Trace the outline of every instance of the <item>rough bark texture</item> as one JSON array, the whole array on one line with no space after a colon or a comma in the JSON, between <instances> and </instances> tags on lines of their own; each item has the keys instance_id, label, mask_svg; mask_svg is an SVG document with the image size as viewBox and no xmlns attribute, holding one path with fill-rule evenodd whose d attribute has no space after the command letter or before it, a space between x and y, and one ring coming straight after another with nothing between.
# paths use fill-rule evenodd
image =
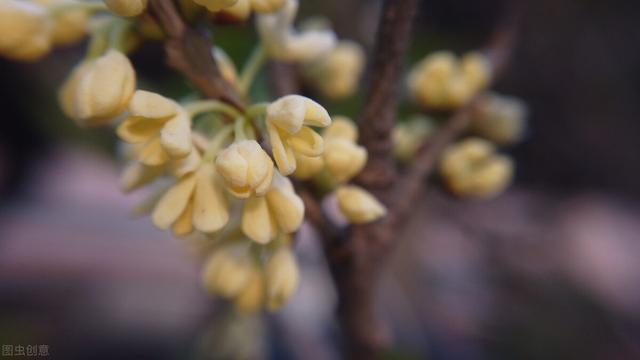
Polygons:
<instances>
[{"instance_id":1,"label":"rough bark texture","mask_svg":"<svg viewBox=\"0 0 640 360\"><path fill-rule=\"evenodd\" d=\"M169 65L184 74L207 98L224 100L236 107L241 108L245 107L243 101L230 85L222 76L211 53L212 41L204 33L189 27L184 21L172 0L150 0L150 10L166 34L165 47Z\"/></svg>"}]
</instances>

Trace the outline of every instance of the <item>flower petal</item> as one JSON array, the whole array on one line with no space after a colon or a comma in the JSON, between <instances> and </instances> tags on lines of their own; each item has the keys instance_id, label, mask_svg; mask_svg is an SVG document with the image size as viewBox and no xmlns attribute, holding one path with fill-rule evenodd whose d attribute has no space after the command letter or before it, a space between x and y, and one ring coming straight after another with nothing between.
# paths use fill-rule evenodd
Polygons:
<instances>
[{"instance_id":1,"label":"flower petal","mask_svg":"<svg viewBox=\"0 0 640 360\"><path fill-rule=\"evenodd\" d=\"M292 233L299 229L304 218L304 204L301 198L295 192L289 179L277 173L276 173L273 180L271 190L267 193L266 197L269 207L270 212L275 220L285 233Z\"/></svg>"},{"instance_id":2,"label":"flower petal","mask_svg":"<svg viewBox=\"0 0 640 360\"><path fill-rule=\"evenodd\" d=\"M216 178L214 165L210 163L204 163L196 174L197 179L197 183L194 196L194 205L193 224L197 230L208 233L217 231L226 225L229 219L229 213L228 204L221 185Z\"/></svg>"},{"instance_id":3,"label":"flower petal","mask_svg":"<svg viewBox=\"0 0 640 360\"><path fill-rule=\"evenodd\" d=\"M176 115L178 109L178 105L174 101L155 93L138 89L134 94L129 104L128 109L131 116L148 118L153 119L167 119Z\"/></svg>"},{"instance_id":4,"label":"flower petal","mask_svg":"<svg viewBox=\"0 0 640 360\"><path fill-rule=\"evenodd\" d=\"M158 166L163 164L168 161L169 157L165 150L161 146L160 138L156 137L151 140L146 144L143 147L138 154L138 160L144 164L150 166Z\"/></svg>"},{"instance_id":5,"label":"flower petal","mask_svg":"<svg viewBox=\"0 0 640 360\"><path fill-rule=\"evenodd\" d=\"M266 197L251 197L245 201L242 219L242 232L250 238L258 243L265 244L275 237L276 233L275 224L271 216L267 202Z\"/></svg>"},{"instance_id":6,"label":"flower petal","mask_svg":"<svg viewBox=\"0 0 640 360\"><path fill-rule=\"evenodd\" d=\"M307 98L299 95L287 95L276 100L267 107L267 113L266 117L267 121L271 123L290 134L294 134L300 131L305 119L305 115L307 111Z\"/></svg>"},{"instance_id":7,"label":"flower petal","mask_svg":"<svg viewBox=\"0 0 640 360\"><path fill-rule=\"evenodd\" d=\"M299 133L287 137L287 143L295 152L306 156L313 157L322 155L324 148L323 138L317 132L306 126L301 129Z\"/></svg>"},{"instance_id":8,"label":"flower petal","mask_svg":"<svg viewBox=\"0 0 640 360\"><path fill-rule=\"evenodd\" d=\"M189 115L183 111L179 111L177 115L167 122L161 130L161 142L163 147L172 157L179 158L187 156L192 151L191 132L191 127Z\"/></svg>"},{"instance_id":9,"label":"flower petal","mask_svg":"<svg viewBox=\"0 0 640 360\"><path fill-rule=\"evenodd\" d=\"M188 202L187 206L183 212L173 225L172 230L173 228L173 233L177 236L184 236L190 234L193 230L192 215L193 217L193 202Z\"/></svg>"},{"instance_id":10,"label":"flower petal","mask_svg":"<svg viewBox=\"0 0 640 360\"><path fill-rule=\"evenodd\" d=\"M117 135L126 142L135 144L144 142L148 140L159 132L162 126L162 122L155 119L152 119L140 117L129 117L117 127Z\"/></svg>"},{"instance_id":11,"label":"flower petal","mask_svg":"<svg viewBox=\"0 0 640 360\"><path fill-rule=\"evenodd\" d=\"M283 175L288 175L294 172L297 164L292 149L285 145L282 140L281 135L276 126L273 125L269 122L266 123L273 155L276 163L280 171Z\"/></svg>"},{"instance_id":12,"label":"flower petal","mask_svg":"<svg viewBox=\"0 0 640 360\"><path fill-rule=\"evenodd\" d=\"M174 184L162 197L154 209L152 216L153 223L160 229L167 229L178 219L185 209L193 193L196 183L196 178L192 174L180 180L175 186Z\"/></svg>"}]
</instances>

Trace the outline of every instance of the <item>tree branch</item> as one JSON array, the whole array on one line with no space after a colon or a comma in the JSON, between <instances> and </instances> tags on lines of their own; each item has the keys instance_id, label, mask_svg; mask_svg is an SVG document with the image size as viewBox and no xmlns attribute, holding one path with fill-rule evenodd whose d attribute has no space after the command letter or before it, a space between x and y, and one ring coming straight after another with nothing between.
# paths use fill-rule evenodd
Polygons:
<instances>
[{"instance_id":1,"label":"tree branch","mask_svg":"<svg viewBox=\"0 0 640 360\"><path fill-rule=\"evenodd\" d=\"M150 11L166 34L165 48L168 58L169 65L182 73L208 98L223 100L240 109L244 108L244 102L231 85L222 76L213 57L211 50L213 45L211 40L201 32L189 27L184 21L172 0L150 0Z\"/></svg>"},{"instance_id":2,"label":"tree branch","mask_svg":"<svg viewBox=\"0 0 640 360\"><path fill-rule=\"evenodd\" d=\"M383 6L378 29L372 64L370 71L371 79L364 107L359 120L360 142L367 148L369 156L366 167L358 177L358 182L381 198L383 202L389 202L388 190L395 180L396 171L392 154L391 132L395 124L397 107L400 96L402 67L410 38L413 20L417 6L417 0L386 0Z\"/></svg>"}]
</instances>

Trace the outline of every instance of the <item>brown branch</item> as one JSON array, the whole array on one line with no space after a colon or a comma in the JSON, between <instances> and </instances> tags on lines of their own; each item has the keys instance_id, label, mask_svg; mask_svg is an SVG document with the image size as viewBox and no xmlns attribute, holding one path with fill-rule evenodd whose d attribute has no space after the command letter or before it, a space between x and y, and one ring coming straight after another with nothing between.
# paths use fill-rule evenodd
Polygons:
<instances>
[{"instance_id":1,"label":"brown branch","mask_svg":"<svg viewBox=\"0 0 640 360\"><path fill-rule=\"evenodd\" d=\"M240 109L244 107L244 102L230 84L222 76L211 53L212 42L205 34L188 26L184 21L172 0L150 0L150 11L166 34L165 48L168 58L169 65L186 76L206 97L225 101Z\"/></svg>"},{"instance_id":2,"label":"brown branch","mask_svg":"<svg viewBox=\"0 0 640 360\"><path fill-rule=\"evenodd\" d=\"M327 233L326 224L320 224L319 229L323 235L325 253L338 294L338 316L345 341L347 357L357 359L376 359L390 342L376 312L375 294L383 256L394 236L388 218L377 223L353 227L351 234ZM392 153L391 132L396 120L396 112L400 94L401 72L409 42L412 25L418 0L386 0L383 6L379 24L371 71L372 76L364 107L359 120L360 141L368 149L369 157L367 165L358 177L357 182L379 197L385 204L390 202L391 189L396 179L396 170Z\"/></svg>"},{"instance_id":3,"label":"brown branch","mask_svg":"<svg viewBox=\"0 0 640 360\"><path fill-rule=\"evenodd\" d=\"M268 76L269 82L273 95L277 97L298 93L300 89L300 84L296 72L295 66L292 64L287 62L276 60L270 60L268 64Z\"/></svg>"},{"instance_id":4,"label":"brown branch","mask_svg":"<svg viewBox=\"0 0 640 360\"><path fill-rule=\"evenodd\" d=\"M391 132L396 120L396 113L400 92L402 67L410 39L413 20L417 6L417 0L386 0L383 6L378 29L372 64L370 71L371 77L365 104L359 120L360 142L367 148L369 156L367 165L357 179L359 183L373 192L385 202L388 202L389 189L395 180L396 171L392 154Z\"/></svg>"}]
</instances>

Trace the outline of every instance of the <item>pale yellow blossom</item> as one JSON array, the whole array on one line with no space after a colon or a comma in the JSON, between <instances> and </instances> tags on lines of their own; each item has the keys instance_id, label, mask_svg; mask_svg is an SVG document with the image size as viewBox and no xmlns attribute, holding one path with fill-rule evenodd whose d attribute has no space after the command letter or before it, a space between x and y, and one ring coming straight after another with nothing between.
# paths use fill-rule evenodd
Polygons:
<instances>
[{"instance_id":1,"label":"pale yellow blossom","mask_svg":"<svg viewBox=\"0 0 640 360\"><path fill-rule=\"evenodd\" d=\"M89 17L87 11L82 9L70 9L51 17L52 22L51 39L54 45L67 45L75 43L82 39L86 35L88 26L88 19ZM36 0L35 2L42 5L49 6L64 5L72 2L69 0Z\"/></svg>"},{"instance_id":2,"label":"pale yellow blossom","mask_svg":"<svg viewBox=\"0 0 640 360\"><path fill-rule=\"evenodd\" d=\"M264 196L270 187L274 172L274 167L273 162L269 156L255 140L241 140L235 142L219 153L216 159L216 166L218 171L224 179L227 189L235 196L241 198L247 198L250 196Z\"/></svg>"},{"instance_id":3,"label":"pale yellow blossom","mask_svg":"<svg viewBox=\"0 0 640 360\"><path fill-rule=\"evenodd\" d=\"M52 42L52 30L53 24L48 15L45 7L32 2L15 0L2 0L0 4L0 55L4 56L11 59L25 61L33 61L38 60L50 52Z\"/></svg>"},{"instance_id":4,"label":"pale yellow blossom","mask_svg":"<svg viewBox=\"0 0 640 360\"><path fill-rule=\"evenodd\" d=\"M368 223L377 220L384 216L387 212L385 206L381 203L371 194L362 188L352 185L345 185L339 187L336 191L337 200L340 211L349 222L356 224Z\"/></svg>"},{"instance_id":5,"label":"pale yellow blossom","mask_svg":"<svg viewBox=\"0 0 640 360\"><path fill-rule=\"evenodd\" d=\"M299 32L293 29L293 23L298 10L299 5L297 0L286 0L285 4L276 12L268 14L259 14L256 19L256 26L266 50L271 57L282 60L298 62L308 62L319 58L327 54L335 47L336 41L336 37L332 30L326 30L312 29Z\"/></svg>"},{"instance_id":6,"label":"pale yellow blossom","mask_svg":"<svg viewBox=\"0 0 640 360\"><path fill-rule=\"evenodd\" d=\"M191 119L187 112L178 104L172 100L148 91L138 90L133 96L129 105L129 116L117 129L118 135L125 141L132 144L145 144L138 156L138 161L150 166L162 165L172 158L184 158L192 151L191 128Z\"/></svg>"},{"instance_id":7,"label":"pale yellow blossom","mask_svg":"<svg viewBox=\"0 0 640 360\"><path fill-rule=\"evenodd\" d=\"M266 124L275 161L282 175L288 175L294 172L296 168L295 154L313 157L320 156L324 149L323 138L308 126L326 127L331 123L331 119L327 112L322 106L310 99L297 95L288 95L277 100L269 105L267 109Z\"/></svg>"},{"instance_id":8,"label":"pale yellow blossom","mask_svg":"<svg viewBox=\"0 0 640 360\"><path fill-rule=\"evenodd\" d=\"M277 249L265 266L267 291L266 298L266 308L272 311L279 309L285 304L294 293L298 287L300 279L299 269L292 250L286 245Z\"/></svg>"},{"instance_id":9,"label":"pale yellow blossom","mask_svg":"<svg viewBox=\"0 0 640 360\"><path fill-rule=\"evenodd\" d=\"M304 205L302 200L296 193L290 180L279 173L275 171L271 187L265 196L257 197L250 197L245 201L242 219L242 230L248 237L257 242L263 244L270 242L273 239L281 232L287 234L297 231L301 225L304 218Z\"/></svg>"},{"instance_id":10,"label":"pale yellow blossom","mask_svg":"<svg viewBox=\"0 0 640 360\"><path fill-rule=\"evenodd\" d=\"M440 161L440 172L446 184L452 192L460 196L485 198L495 196L504 190L511 182L513 175L513 163L509 157L497 154L495 148L489 141L478 138L469 138L458 143L449 146L445 151Z\"/></svg>"},{"instance_id":11,"label":"pale yellow blossom","mask_svg":"<svg viewBox=\"0 0 640 360\"><path fill-rule=\"evenodd\" d=\"M485 56L479 53L469 53L460 60L452 53L447 51L440 51L429 55L410 70L408 78L408 84L410 93L414 99L425 107L443 110L447 110L459 107L467 103L479 92L487 87L491 76L491 67Z\"/></svg>"},{"instance_id":12,"label":"pale yellow blossom","mask_svg":"<svg viewBox=\"0 0 640 360\"><path fill-rule=\"evenodd\" d=\"M222 181L217 173L213 164L209 162L203 162L196 170L185 175L161 197L152 214L152 221L159 229L166 229L172 226L175 234L182 235L190 233L193 229L206 233L213 233L223 228L229 220L229 206L224 191Z\"/></svg>"},{"instance_id":13,"label":"pale yellow blossom","mask_svg":"<svg viewBox=\"0 0 640 360\"><path fill-rule=\"evenodd\" d=\"M127 106L134 92L136 81L135 71L127 57L118 51L110 49L106 54L96 59L83 62L75 68L60 90L59 99L64 112L81 126L89 127L103 125L122 113Z\"/></svg>"},{"instance_id":14,"label":"pale yellow blossom","mask_svg":"<svg viewBox=\"0 0 640 360\"><path fill-rule=\"evenodd\" d=\"M316 89L324 96L333 99L342 99L352 95L357 89L365 64L365 58L364 51L360 45L352 41L343 40L338 43L336 47L324 56L310 63L306 64L303 68L305 77L315 89Z\"/></svg>"}]
</instances>

